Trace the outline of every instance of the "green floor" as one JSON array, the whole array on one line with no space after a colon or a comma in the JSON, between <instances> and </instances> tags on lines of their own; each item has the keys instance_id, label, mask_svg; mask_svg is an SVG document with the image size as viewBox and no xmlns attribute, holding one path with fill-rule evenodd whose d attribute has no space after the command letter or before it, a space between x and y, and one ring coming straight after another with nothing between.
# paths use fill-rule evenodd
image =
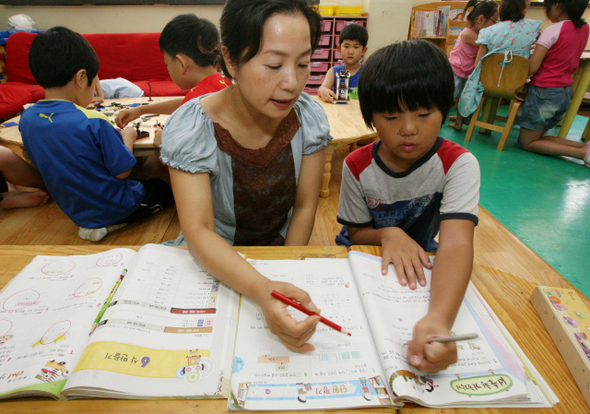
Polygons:
<instances>
[{"instance_id":1,"label":"green floor","mask_svg":"<svg viewBox=\"0 0 590 414\"><path fill-rule=\"evenodd\" d=\"M519 126L514 126L503 151L495 150L501 134L493 131L491 135L478 134L477 128L470 143L464 141L467 126L460 132L446 125L442 129L440 135L465 147L475 155L480 163L481 173L480 205L487 210L507 228L587 296L590 298L590 169L581 165L581 161L549 157L527 152L519 148L517 141ZM577 115L567 139L579 140L588 119ZM558 128L548 134L557 135Z\"/></svg>"}]
</instances>

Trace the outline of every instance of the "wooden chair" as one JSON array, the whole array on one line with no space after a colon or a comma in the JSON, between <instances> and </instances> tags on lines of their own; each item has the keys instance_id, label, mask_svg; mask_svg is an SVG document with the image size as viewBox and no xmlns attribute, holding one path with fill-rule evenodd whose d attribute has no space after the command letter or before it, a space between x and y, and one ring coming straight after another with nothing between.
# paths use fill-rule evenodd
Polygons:
<instances>
[{"instance_id":1,"label":"wooden chair","mask_svg":"<svg viewBox=\"0 0 590 414\"><path fill-rule=\"evenodd\" d=\"M503 133L496 150L503 150L517 113L524 99L522 92L517 95L517 90L524 86L528 78L529 62L525 57L509 54L500 53L491 55L483 59L480 79L484 88L484 93L480 105L473 114L464 141L470 141L474 130L476 126ZM494 99L498 103L503 98L510 101L507 117L496 116L497 103L492 103L490 113L483 116L481 121L477 119L488 98ZM494 124L495 119L504 122L504 126Z\"/></svg>"}]
</instances>

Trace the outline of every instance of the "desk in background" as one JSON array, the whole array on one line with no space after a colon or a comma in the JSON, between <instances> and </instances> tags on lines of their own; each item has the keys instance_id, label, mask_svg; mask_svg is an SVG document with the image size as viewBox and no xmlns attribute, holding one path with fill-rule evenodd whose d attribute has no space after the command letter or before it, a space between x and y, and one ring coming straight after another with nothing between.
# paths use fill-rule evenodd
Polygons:
<instances>
[{"instance_id":1,"label":"desk in background","mask_svg":"<svg viewBox=\"0 0 590 414\"><path fill-rule=\"evenodd\" d=\"M366 126L362 117L358 101L351 100L349 104L341 104L337 105L326 103L315 97L324 109L327 115L333 139L327 149L326 162L321 186L320 197L327 197L329 193L329 183L331 176L331 163L333 151L338 147L355 143L361 140L377 138L377 133ZM149 132L150 136L134 141L134 155L140 157L158 154L158 149L153 147L154 133L155 129L152 124L159 123L164 125L170 115L161 115L145 121L146 126L141 126L140 129ZM24 153L24 147L18 126L0 127L0 144L17 147ZM124 104L141 103L148 103L148 97L143 98L126 98L105 100L104 105L108 105L113 102ZM156 97L151 101L154 103L179 97ZM20 116L7 120L5 123L20 122Z\"/></svg>"},{"instance_id":2,"label":"desk in background","mask_svg":"<svg viewBox=\"0 0 590 414\"><path fill-rule=\"evenodd\" d=\"M483 296L561 401L555 408L541 410L548 414L569 414L590 412L576 384L529 300L532 291L538 284L575 289L565 278L545 274L542 279L532 282L486 266L474 265L472 280ZM21 413L39 412L72 414L77 413L91 414L106 413L114 414L141 413L146 414L168 412L194 414L207 414L220 413L226 410L226 400L109 400L95 399L64 401L54 401L38 398L0 401L0 412ZM107 250L114 246L17 246L1 245L0 250L0 289L38 254L60 255L75 254L89 254ZM235 249L247 254L249 258L266 259L299 259L307 257L322 257L341 258L346 257L346 248L337 246L308 247L243 247ZM506 409L444 409L445 414L465 414L469 413L506 414ZM408 403L399 413L414 414L441 413L440 409L431 409ZM390 414L394 412L391 408L356 410L334 410L333 413L356 413L360 414L381 413ZM368 246L354 246L354 250L380 255L380 247ZM511 409L510 413L534 414L541 411L533 409ZM580 294L586 304L590 306L590 301ZM140 246L119 246L136 249Z\"/></svg>"},{"instance_id":3,"label":"desk in background","mask_svg":"<svg viewBox=\"0 0 590 414\"><path fill-rule=\"evenodd\" d=\"M154 133L156 128L152 126L157 123L164 125L170 115L160 115L141 122L148 125L141 125L139 129L150 133L149 137L142 138L135 141L134 146L134 154L137 156L145 156L157 154L158 149L153 147ZM21 135L18 126L0 127L0 144L17 147L22 150L23 154L25 153ZM166 100L180 98L176 96L174 97L159 97L153 98L149 102L147 97L141 98L131 98L109 99L104 101L102 105L105 106L114 103L119 103L125 105L129 105L135 103L156 103ZM20 121L20 115L5 122L5 124L14 122L18 124ZM106 107L105 111L112 111L116 109L115 107ZM128 126L131 126L140 119L131 122ZM115 115L110 115L108 118L114 120Z\"/></svg>"},{"instance_id":4,"label":"desk in background","mask_svg":"<svg viewBox=\"0 0 590 414\"><path fill-rule=\"evenodd\" d=\"M590 51L584 51L580 59L579 67L574 75L573 93L570 105L563 118L560 129L557 137L566 138L577 113L584 98L584 96L590 85ZM583 135L586 136L586 131Z\"/></svg>"},{"instance_id":5,"label":"desk in background","mask_svg":"<svg viewBox=\"0 0 590 414\"><path fill-rule=\"evenodd\" d=\"M351 100L349 104L333 104L324 102L319 97L314 96L324 109L326 113L330 127L330 133L334 137L327 149L325 170L323 175L320 196L326 198L329 194L329 183L331 176L331 165L332 155L336 148L346 145L353 144L362 140L373 139L377 139L377 132L367 127L362 117L359 102L355 100Z\"/></svg>"}]
</instances>

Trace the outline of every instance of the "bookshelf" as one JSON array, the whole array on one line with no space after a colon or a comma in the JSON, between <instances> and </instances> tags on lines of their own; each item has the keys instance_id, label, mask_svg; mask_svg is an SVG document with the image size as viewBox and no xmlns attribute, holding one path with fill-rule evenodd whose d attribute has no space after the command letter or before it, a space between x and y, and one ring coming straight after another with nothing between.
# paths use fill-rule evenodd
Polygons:
<instances>
[{"instance_id":1,"label":"bookshelf","mask_svg":"<svg viewBox=\"0 0 590 414\"><path fill-rule=\"evenodd\" d=\"M311 60L311 73L304 90L311 95L317 95L317 91L323 82L328 69L336 65L341 64L341 56L337 49L339 42L339 34L348 24L358 24L367 28L367 17L363 16L349 16L345 17L339 16L324 16L322 26L323 31L318 49L313 52Z\"/></svg>"},{"instance_id":2,"label":"bookshelf","mask_svg":"<svg viewBox=\"0 0 590 414\"><path fill-rule=\"evenodd\" d=\"M427 3L413 7L410 19L410 23L408 39L421 38L432 42L442 49L448 55L452 49L459 34L463 28L467 26L467 22L463 18L462 13L467 1L440 1L439 2ZM438 36L431 34L417 33L420 27L424 28L424 24L419 27L419 15L424 16L423 12L428 12L435 15L441 7L450 6L450 13L446 16L445 29ZM424 18L421 22L424 23Z\"/></svg>"}]
</instances>

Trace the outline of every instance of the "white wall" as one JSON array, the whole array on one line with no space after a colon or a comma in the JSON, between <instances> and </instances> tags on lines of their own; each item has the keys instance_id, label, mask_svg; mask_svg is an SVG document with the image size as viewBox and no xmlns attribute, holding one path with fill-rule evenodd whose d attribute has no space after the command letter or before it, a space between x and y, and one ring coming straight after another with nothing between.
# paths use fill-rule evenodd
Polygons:
<instances>
[{"instance_id":1,"label":"white wall","mask_svg":"<svg viewBox=\"0 0 590 414\"><path fill-rule=\"evenodd\" d=\"M27 14L36 22L34 29L47 29L54 26L62 25L81 33L121 33L144 32L160 32L169 20L179 14L191 12L208 19L219 27L219 20L223 5L200 5L196 6L164 5L140 5L100 6L94 5L72 6L12 6L0 5L0 30L4 30L9 17L18 14Z\"/></svg>"},{"instance_id":2,"label":"white wall","mask_svg":"<svg viewBox=\"0 0 590 414\"><path fill-rule=\"evenodd\" d=\"M95 6L91 5L79 6L12 6L0 5L0 30L4 30L7 21L10 16L23 13L29 15L36 23L34 27L39 30L58 25L64 25L80 33L139 32L160 32L166 23L178 14L192 12L213 22L218 26L223 5L180 6L176 5L161 5ZM428 2L430 0L321 0L320 4L333 5L363 5L363 13L369 13L369 53L394 41L407 39L409 20L412 6ZM542 7L532 7L527 14L528 18L540 20L544 28L550 25ZM585 13L586 20L590 22L590 10Z\"/></svg>"},{"instance_id":3,"label":"white wall","mask_svg":"<svg viewBox=\"0 0 590 414\"><path fill-rule=\"evenodd\" d=\"M203 5L193 6L161 5L95 6L91 5L79 6L12 6L0 5L0 30L4 30L9 17L18 14L27 14L36 22L34 29L47 29L53 26L62 25L81 33L101 33L118 32L122 33L139 32L158 32L162 30L166 23L178 14L192 12L210 20L218 26L222 5ZM369 36L369 53L396 40L407 38L408 25L412 4L412 0L321 0L320 4L333 5L363 5L363 13L370 13Z\"/></svg>"}]
</instances>

